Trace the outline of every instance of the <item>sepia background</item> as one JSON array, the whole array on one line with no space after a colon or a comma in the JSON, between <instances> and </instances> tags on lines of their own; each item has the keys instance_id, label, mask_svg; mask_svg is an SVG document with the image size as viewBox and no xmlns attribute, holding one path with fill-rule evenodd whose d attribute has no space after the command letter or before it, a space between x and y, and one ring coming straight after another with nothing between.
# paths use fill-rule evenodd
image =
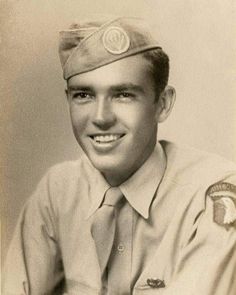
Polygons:
<instances>
[{"instance_id":1,"label":"sepia background","mask_svg":"<svg viewBox=\"0 0 236 295\"><path fill-rule=\"evenodd\" d=\"M168 121L159 126L159 138L165 138L219 154L236 162L236 113L235 90L235 31L235 0L225 0L171 0L122 0L118 1L108 0L57 0L53 1L23 0L8 1L0 0L0 58L1 74L0 79L1 101L0 142L1 192L2 254L4 258L18 216L23 204L35 188L36 184L48 168L58 162L77 158L80 151L72 135L64 90L65 88L57 52L58 31L67 27L73 22L89 14L108 14L139 16L148 19L160 43L169 56L171 63L170 84L176 88L177 94L176 105Z\"/></svg>"}]
</instances>

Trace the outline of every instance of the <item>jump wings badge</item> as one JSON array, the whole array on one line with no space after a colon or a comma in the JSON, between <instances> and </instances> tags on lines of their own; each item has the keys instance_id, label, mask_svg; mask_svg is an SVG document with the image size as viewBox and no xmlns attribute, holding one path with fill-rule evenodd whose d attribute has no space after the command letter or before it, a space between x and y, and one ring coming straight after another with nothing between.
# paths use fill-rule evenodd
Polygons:
<instances>
[{"instance_id":1,"label":"jump wings badge","mask_svg":"<svg viewBox=\"0 0 236 295\"><path fill-rule=\"evenodd\" d=\"M213 220L218 224L226 227L227 228L235 223L236 219L236 186L232 184L224 182L219 182L209 187L207 191L207 195L211 197L214 202L214 208L213 206L214 211Z\"/></svg>"}]
</instances>

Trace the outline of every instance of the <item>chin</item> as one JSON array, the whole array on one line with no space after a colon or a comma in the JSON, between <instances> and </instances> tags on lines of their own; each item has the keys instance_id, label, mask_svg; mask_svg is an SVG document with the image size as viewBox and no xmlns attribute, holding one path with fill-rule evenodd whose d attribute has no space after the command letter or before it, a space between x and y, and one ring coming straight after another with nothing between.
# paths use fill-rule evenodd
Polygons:
<instances>
[{"instance_id":1,"label":"chin","mask_svg":"<svg viewBox=\"0 0 236 295\"><path fill-rule=\"evenodd\" d=\"M105 156L94 159L93 157L89 157L90 160L94 167L96 167L99 171L104 172L104 170L116 170L117 167L120 166L118 162L114 160L114 157Z\"/></svg>"},{"instance_id":2,"label":"chin","mask_svg":"<svg viewBox=\"0 0 236 295\"><path fill-rule=\"evenodd\" d=\"M88 155L88 157L93 166L102 173L104 174L109 173L114 173L124 170L126 170L127 162L121 159L117 159L114 155L106 155L93 157Z\"/></svg>"}]
</instances>

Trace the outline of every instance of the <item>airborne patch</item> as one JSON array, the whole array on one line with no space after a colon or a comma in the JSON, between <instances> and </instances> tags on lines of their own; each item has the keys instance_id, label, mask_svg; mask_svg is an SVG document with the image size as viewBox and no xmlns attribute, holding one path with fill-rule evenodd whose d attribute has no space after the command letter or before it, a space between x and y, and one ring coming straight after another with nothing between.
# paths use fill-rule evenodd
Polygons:
<instances>
[{"instance_id":1,"label":"airborne patch","mask_svg":"<svg viewBox=\"0 0 236 295\"><path fill-rule=\"evenodd\" d=\"M218 224L227 228L235 223L236 219L236 186L230 183L224 182L219 182L209 187L207 191L207 195L211 197L214 202L213 213L213 220Z\"/></svg>"},{"instance_id":2,"label":"airborne patch","mask_svg":"<svg viewBox=\"0 0 236 295\"><path fill-rule=\"evenodd\" d=\"M113 54L121 54L125 52L129 49L130 45L130 40L127 34L122 28L113 26L111 27L110 27L104 32L102 40L103 44L103 45L107 51Z\"/></svg>"}]
</instances>

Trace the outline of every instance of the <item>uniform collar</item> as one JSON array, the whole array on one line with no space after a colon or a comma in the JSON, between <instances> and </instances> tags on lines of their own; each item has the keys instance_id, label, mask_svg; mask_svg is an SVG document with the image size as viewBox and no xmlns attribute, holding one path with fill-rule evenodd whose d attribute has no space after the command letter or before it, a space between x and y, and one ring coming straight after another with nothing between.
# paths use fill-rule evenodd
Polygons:
<instances>
[{"instance_id":1,"label":"uniform collar","mask_svg":"<svg viewBox=\"0 0 236 295\"><path fill-rule=\"evenodd\" d=\"M146 161L129 179L119 186L122 192L127 200L134 209L146 219L149 217L149 208L155 193L164 174L166 166L166 158L163 150L160 144L158 142L155 148L151 155ZM88 194L89 202L91 205L88 211L87 218L94 214L97 209L101 206L105 193L109 189L110 185L106 181L102 174L95 168L92 165L85 155L83 157L84 167L83 167L86 176L89 181L89 190Z\"/></svg>"},{"instance_id":2,"label":"uniform collar","mask_svg":"<svg viewBox=\"0 0 236 295\"><path fill-rule=\"evenodd\" d=\"M127 200L134 209L141 215L146 219L149 217L149 209L156 191L163 177L166 167L166 158L163 150L160 144L158 142L152 154L136 173L132 175L129 179L120 186L121 191L125 196Z\"/></svg>"},{"instance_id":3,"label":"uniform collar","mask_svg":"<svg viewBox=\"0 0 236 295\"><path fill-rule=\"evenodd\" d=\"M87 219L92 215L95 213L95 212L101 205L106 192L110 187L110 186L106 181L102 174L91 164L88 158L84 155L83 156L83 161L84 165L83 169L85 172L85 176L88 181L88 203L91 204L88 211L86 218Z\"/></svg>"}]
</instances>

